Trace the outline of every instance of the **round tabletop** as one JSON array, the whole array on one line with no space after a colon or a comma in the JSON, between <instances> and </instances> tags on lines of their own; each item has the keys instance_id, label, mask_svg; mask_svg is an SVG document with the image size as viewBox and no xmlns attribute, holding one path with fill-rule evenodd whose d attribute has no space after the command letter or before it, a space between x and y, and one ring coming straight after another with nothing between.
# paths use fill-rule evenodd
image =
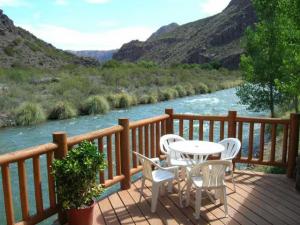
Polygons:
<instances>
[{"instance_id":1,"label":"round tabletop","mask_svg":"<svg viewBox=\"0 0 300 225\"><path fill-rule=\"evenodd\" d=\"M184 154L197 155L207 155L220 153L224 151L225 149L223 145L217 143L205 141L189 140L185 140L187 141L179 141L171 143L170 143L169 147L170 149Z\"/></svg>"}]
</instances>

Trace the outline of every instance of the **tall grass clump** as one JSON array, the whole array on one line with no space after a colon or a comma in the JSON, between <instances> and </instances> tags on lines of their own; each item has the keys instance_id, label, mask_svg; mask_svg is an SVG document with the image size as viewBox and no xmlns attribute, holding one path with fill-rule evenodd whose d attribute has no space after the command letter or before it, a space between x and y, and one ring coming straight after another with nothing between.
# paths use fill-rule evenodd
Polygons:
<instances>
[{"instance_id":1,"label":"tall grass clump","mask_svg":"<svg viewBox=\"0 0 300 225\"><path fill-rule=\"evenodd\" d=\"M186 84L185 87L187 97L188 96L195 95L195 91L193 86L190 84Z\"/></svg>"},{"instance_id":2,"label":"tall grass clump","mask_svg":"<svg viewBox=\"0 0 300 225\"><path fill-rule=\"evenodd\" d=\"M139 100L139 104L152 104L157 102L158 100L156 95L152 95L153 94L149 95L145 95L141 96Z\"/></svg>"},{"instance_id":3,"label":"tall grass clump","mask_svg":"<svg viewBox=\"0 0 300 225\"><path fill-rule=\"evenodd\" d=\"M100 96L92 96L90 97L84 101L80 109L80 113L84 115L97 114L104 114L108 112L110 108L109 105L108 101L104 97Z\"/></svg>"},{"instance_id":4,"label":"tall grass clump","mask_svg":"<svg viewBox=\"0 0 300 225\"><path fill-rule=\"evenodd\" d=\"M30 102L26 102L24 103L16 109L15 113L15 121L16 125L21 126L23 126L37 124L46 120L46 117L44 111L40 105L35 103Z\"/></svg>"},{"instance_id":5,"label":"tall grass clump","mask_svg":"<svg viewBox=\"0 0 300 225\"><path fill-rule=\"evenodd\" d=\"M178 97L179 95L176 89L174 88L169 88L161 90L159 92L159 101L165 101L173 99Z\"/></svg>"},{"instance_id":6,"label":"tall grass clump","mask_svg":"<svg viewBox=\"0 0 300 225\"><path fill-rule=\"evenodd\" d=\"M119 96L119 101L118 108L127 108L132 105L133 105L132 98L133 97L128 94L124 93Z\"/></svg>"},{"instance_id":7,"label":"tall grass clump","mask_svg":"<svg viewBox=\"0 0 300 225\"><path fill-rule=\"evenodd\" d=\"M70 103L62 101L59 102L58 101L50 111L49 116L48 114L48 119L55 120L59 120L71 118L76 116L77 114L76 110Z\"/></svg>"},{"instance_id":8,"label":"tall grass clump","mask_svg":"<svg viewBox=\"0 0 300 225\"><path fill-rule=\"evenodd\" d=\"M198 83L194 85L194 89L196 94L201 94L208 93L209 91L209 89L207 85L201 82L198 82Z\"/></svg>"},{"instance_id":9,"label":"tall grass clump","mask_svg":"<svg viewBox=\"0 0 300 225\"><path fill-rule=\"evenodd\" d=\"M111 108L118 108L119 102L119 96L115 94L115 95L113 94L109 94L111 95L106 96L106 98Z\"/></svg>"},{"instance_id":10,"label":"tall grass clump","mask_svg":"<svg viewBox=\"0 0 300 225\"><path fill-rule=\"evenodd\" d=\"M176 85L175 88L177 90L178 94L179 97L183 97L187 95L187 92L185 88L181 85Z\"/></svg>"}]
</instances>

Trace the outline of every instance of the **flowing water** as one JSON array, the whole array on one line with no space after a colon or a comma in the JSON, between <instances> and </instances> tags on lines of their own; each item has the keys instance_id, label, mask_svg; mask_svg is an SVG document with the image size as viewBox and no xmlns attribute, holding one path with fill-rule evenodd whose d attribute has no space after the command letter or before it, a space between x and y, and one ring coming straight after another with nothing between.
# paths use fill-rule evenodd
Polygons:
<instances>
[{"instance_id":1,"label":"flowing water","mask_svg":"<svg viewBox=\"0 0 300 225\"><path fill-rule=\"evenodd\" d=\"M141 105L122 110L114 110L105 115L87 116L61 121L52 121L34 126L24 127L19 127L0 129L0 154L2 154L45 143L51 142L52 138L52 132L59 131L66 131L69 137L112 126L117 124L119 118L128 118L132 121L155 116L163 114L165 108L173 108L175 113L183 113L196 114L227 115L228 110L236 110L239 116L266 116L267 112L252 112L246 109L244 105L238 104L239 100L235 93L235 89L228 89L213 93L187 97L149 105ZM11 165L11 176L13 191L16 220L21 219L21 211L19 202L17 169L15 165ZM32 164L32 160L26 160L29 195L30 197L29 201L31 213L35 213L35 206L33 185ZM49 204L47 201L48 197L47 192L47 176L45 166L46 162L45 157L41 157L42 189L43 187L43 198L46 203L45 208ZM0 225L5 224L5 214L4 209L2 183L0 186ZM52 224L49 220L42 224ZM203 128L208 129L208 125ZM175 123L175 126L179 125Z\"/></svg>"}]
</instances>

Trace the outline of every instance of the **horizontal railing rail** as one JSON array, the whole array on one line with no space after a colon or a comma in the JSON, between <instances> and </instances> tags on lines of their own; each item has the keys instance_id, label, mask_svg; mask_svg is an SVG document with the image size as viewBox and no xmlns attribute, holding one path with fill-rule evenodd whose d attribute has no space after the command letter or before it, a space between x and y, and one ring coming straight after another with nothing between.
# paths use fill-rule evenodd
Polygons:
<instances>
[{"instance_id":1,"label":"horizontal railing rail","mask_svg":"<svg viewBox=\"0 0 300 225\"><path fill-rule=\"evenodd\" d=\"M99 151L107 156L107 167L105 171L99 171L99 183L107 187L120 183L122 189L130 188L132 176L143 169L132 152L136 151L148 157L165 157L160 151L160 137L169 133L176 133L187 139L197 139L217 142L227 137L238 137L242 143L242 150L234 162L243 163L287 167L287 176L292 177L295 166L295 160L298 151L299 129L300 114L291 114L290 119L267 118L241 117L234 111L229 111L228 115L222 116L179 114L174 114L172 109L166 109L165 114L151 118L131 122L127 119L119 119L118 125L108 128L68 138L66 132L59 132L53 133L53 143L46 144L6 154L0 156L0 165L1 169L6 220L8 225L35 224L57 213L61 223L65 222L65 215L60 210L55 192L55 186L51 171L51 165L54 159L64 158L70 149L84 140L93 141L97 146ZM21 210L21 220L16 222L13 202L12 173L15 173L19 183L18 192ZM30 206L28 197L33 188L35 210ZM33 175L33 183L29 185L28 174L30 170ZM45 182L43 174L48 175ZM46 183L47 189L41 186ZM47 202L44 196L46 190Z\"/></svg>"}]
</instances>

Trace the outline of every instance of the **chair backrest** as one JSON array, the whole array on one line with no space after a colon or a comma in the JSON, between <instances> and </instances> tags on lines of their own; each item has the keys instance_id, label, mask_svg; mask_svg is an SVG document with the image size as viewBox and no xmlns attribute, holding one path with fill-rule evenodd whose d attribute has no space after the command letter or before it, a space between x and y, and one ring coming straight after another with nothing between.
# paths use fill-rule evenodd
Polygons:
<instances>
[{"instance_id":1,"label":"chair backrest","mask_svg":"<svg viewBox=\"0 0 300 225\"><path fill-rule=\"evenodd\" d=\"M145 156L140 154L141 153L135 152L133 150L133 152L137 157L139 161L142 165L143 169L142 168L142 173L145 178L151 180L153 180L152 171L152 166L160 168L160 165L159 165L151 160L151 159Z\"/></svg>"},{"instance_id":2,"label":"chair backrest","mask_svg":"<svg viewBox=\"0 0 300 225\"><path fill-rule=\"evenodd\" d=\"M191 171L191 177L196 176L201 176L203 180L203 182L202 187L206 188L221 187L225 185L224 181L226 168L230 166L232 162L225 160L210 160L193 167Z\"/></svg>"},{"instance_id":3,"label":"chair backrest","mask_svg":"<svg viewBox=\"0 0 300 225\"><path fill-rule=\"evenodd\" d=\"M174 134L165 134L167 135L163 135L160 139L160 148L161 152L162 152L167 155L171 153L170 152L169 144L175 142L180 141L184 141L186 140L182 137Z\"/></svg>"},{"instance_id":4,"label":"chair backrest","mask_svg":"<svg viewBox=\"0 0 300 225\"><path fill-rule=\"evenodd\" d=\"M219 144L223 145L225 148L225 149L221 154L221 159L225 159L230 160L234 159L240 150L241 148L241 142L236 138L226 138L219 142Z\"/></svg>"}]
</instances>

